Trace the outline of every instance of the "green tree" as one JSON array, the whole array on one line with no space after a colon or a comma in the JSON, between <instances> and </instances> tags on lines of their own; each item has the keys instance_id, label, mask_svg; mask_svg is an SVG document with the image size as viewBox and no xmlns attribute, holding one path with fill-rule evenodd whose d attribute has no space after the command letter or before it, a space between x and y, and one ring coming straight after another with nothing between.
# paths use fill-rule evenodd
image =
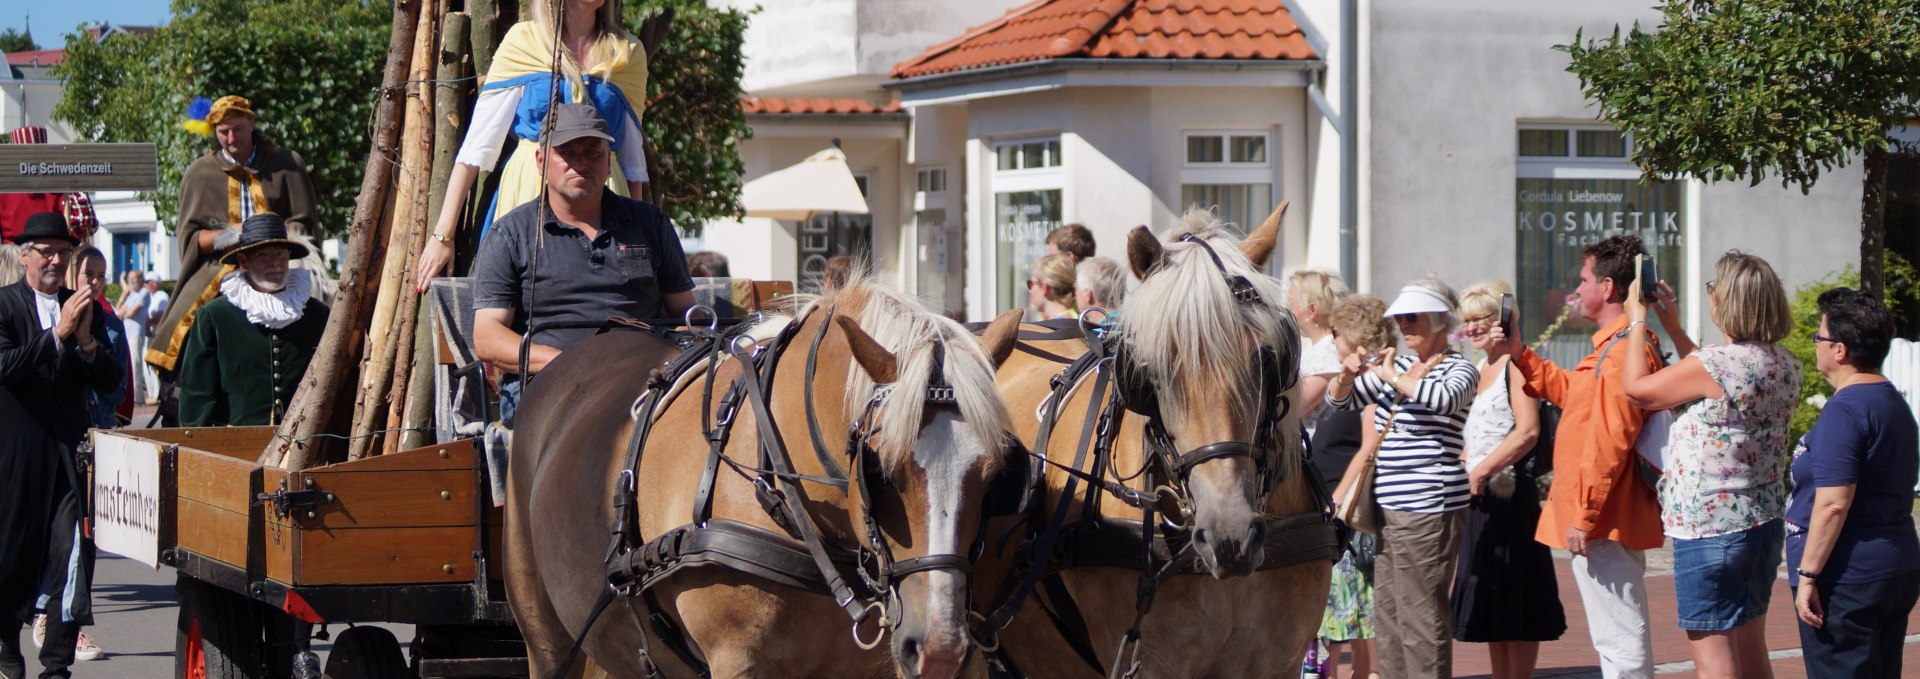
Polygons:
<instances>
[{"instance_id":1,"label":"green tree","mask_svg":"<svg viewBox=\"0 0 1920 679\"><path fill-rule=\"evenodd\" d=\"M211 149L211 141L180 128L193 97L245 96L254 104L262 129L278 144L298 152L307 161L317 194L318 223L323 236L343 235L351 214L368 149L366 141L386 48L391 11L387 3L368 0L175 0L171 21L150 35L114 35L97 44L83 35L66 36L66 60L53 71L67 86L53 114L94 142L151 142L156 145L160 167L159 190L149 195L163 221L174 222L180 177L191 160Z\"/></svg>"},{"instance_id":2,"label":"green tree","mask_svg":"<svg viewBox=\"0 0 1920 679\"><path fill-rule=\"evenodd\" d=\"M742 112L740 83L744 70L743 45L749 14L738 10L709 8L703 0L645 0L625 6L626 26L637 31L645 18L665 9L674 12L671 27L650 64L647 107L642 127L649 142L653 187L660 205L684 232L698 235L705 220L742 215L739 200L744 166L738 154L738 144L752 135Z\"/></svg>"},{"instance_id":3,"label":"green tree","mask_svg":"<svg viewBox=\"0 0 1920 679\"><path fill-rule=\"evenodd\" d=\"M1863 288L1877 294L1884 289L1884 193L1890 130L1920 113L1920 0L1665 0L1661 29L1649 34L1636 25L1624 35L1616 25L1611 36L1587 41L1577 32L1572 44L1557 46L1573 57L1569 70L1580 77L1586 95L1600 106L1601 116L1634 134L1634 159L1648 177L1680 174L1713 181L1743 178L1757 185L1771 173L1806 192L1824 172L1863 156L1861 275Z\"/></svg>"},{"instance_id":4,"label":"green tree","mask_svg":"<svg viewBox=\"0 0 1920 679\"><path fill-rule=\"evenodd\" d=\"M8 53L39 50L40 48L34 41L29 33L20 32L10 27L0 30L0 52Z\"/></svg>"}]
</instances>

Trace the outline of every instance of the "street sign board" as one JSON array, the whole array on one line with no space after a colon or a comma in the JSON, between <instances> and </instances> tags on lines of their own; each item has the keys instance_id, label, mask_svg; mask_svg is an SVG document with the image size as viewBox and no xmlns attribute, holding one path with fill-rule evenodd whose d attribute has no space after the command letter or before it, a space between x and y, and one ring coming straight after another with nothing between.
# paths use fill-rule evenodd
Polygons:
<instances>
[{"instance_id":1,"label":"street sign board","mask_svg":"<svg viewBox=\"0 0 1920 679\"><path fill-rule=\"evenodd\" d=\"M107 190L156 190L158 185L156 147L150 143L131 144L0 144L0 193L51 192L73 192Z\"/></svg>"}]
</instances>

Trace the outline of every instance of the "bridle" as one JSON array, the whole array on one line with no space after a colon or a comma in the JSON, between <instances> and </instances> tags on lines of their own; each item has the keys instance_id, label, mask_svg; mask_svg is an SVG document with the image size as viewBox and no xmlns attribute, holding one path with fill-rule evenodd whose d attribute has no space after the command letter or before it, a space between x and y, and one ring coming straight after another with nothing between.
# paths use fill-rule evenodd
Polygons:
<instances>
[{"instance_id":1,"label":"bridle","mask_svg":"<svg viewBox=\"0 0 1920 679\"><path fill-rule=\"evenodd\" d=\"M850 466L856 470L853 484L859 488L861 518L865 532L865 542L859 546L855 571L874 598L863 610L880 610L882 617L878 624L879 632L872 640L861 639L859 633L863 620L855 619L853 627L854 642L866 651L876 647L889 629L901 619L898 586L912 574L951 570L966 584L971 578L974 560L960 553L930 554L897 560L892 553L892 544L885 537L873 508L873 499L889 482L879 463L880 453L871 447L870 440L880 432L874 423L887 402L897 391L890 386L877 386L861 416L850 425L847 444ZM938 339L932 345L933 357L928 384L922 394L922 402L926 408L923 421L936 409L960 410L955 390L944 378L945 347ZM817 426L809 415L809 427Z\"/></svg>"},{"instance_id":2,"label":"bridle","mask_svg":"<svg viewBox=\"0 0 1920 679\"><path fill-rule=\"evenodd\" d=\"M1170 492L1183 507L1192 507L1189 486L1190 475L1200 464L1219 459L1247 458L1254 466L1256 487L1262 500L1287 479L1287 467L1278 462L1282 451L1280 425L1292 410L1288 392L1297 385L1297 366L1280 360L1271 343L1257 336L1253 338L1259 349L1260 394L1255 402L1262 411L1251 441L1220 441L1180 452L1164 425L1157 390L1144 364L1137 357L1121 336L1108 339L1114 359L1116 395L1124 408L1146 417L1144 444L1152 461L1161 468L1166 485L1160 492ZM1270 306L1246 276L1229 272L1215 250L1202 239L1187 233L1180 241L1196 244L1208 254L1240 306ZM1146 272L1149 277L1158 270Z\"/></svg>"},{"instance_id":3,"label":"bridle","mask_svg":"<svg viewBox=\"0 0 1920 679\"><path fill-rule=\"evenodd\" d=\"M796 472L792 453L772 413L769 398L780 356L790 347L813 310L790 321L770 342L695 328L691 348L655 374L632 408L636 419L621 480L614 486L612 540L606 556L608 582L560 667L565 668L604 609L618 596L641 625L633 599L645 601L654 634L685 662L706 676L705 664L656 601L650 587L682 569L701 566L724 566L794 587L827 594L851 618L853 639L864 651L876 647L901 617L900 583L915 574L950 570L969 582L973 561L963 554L932 554L896 560L873 509L873 500L887 484L880 455L868 442L879 432L877 415L906 394L891 385L878 385L857 418L844 430L838 455L829 449L815 405L814 380L830 320L819 324L806 355L803 394L808 438L822 469L821 475ZM651 414L681 374L704 370L708 394L702 398L703 427L709 446L707 467L696 490L691 523L642 540L637 522L634 478L653 421ZM805 506L802 483L826 485L850 496L858 489L860 521L852 547L828 541ZM711 504L716 473L723 466L750 482L760 505L785 535L712 517ZM935 337L930 380L919 396L927 412L959 407L956 391L944 378L945 339ZM755 463L736 460L724 452L741 408L753 411L758 442ZM722 353L742 368L714 411L707 411ZM639 650L648 676L661 676L645 645ZM872 639L862 639L861 628L878 614ZM824 318L833 319L835 309L827 307ZM849 477L840 462L854 470Z\"/></svg>"}]
</instances>

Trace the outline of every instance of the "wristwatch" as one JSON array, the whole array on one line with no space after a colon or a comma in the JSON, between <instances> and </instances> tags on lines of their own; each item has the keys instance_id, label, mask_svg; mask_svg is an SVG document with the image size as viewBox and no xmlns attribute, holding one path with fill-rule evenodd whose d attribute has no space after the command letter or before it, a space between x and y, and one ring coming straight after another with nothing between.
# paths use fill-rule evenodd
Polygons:
<instances>
[{"instance_id":1,"label":"wristwatch","mask_svg":"<svg viewBox=\"0 0 1920 679\"><path fill-rule=\"evenodd\" d=\"M1811 579L1816 579L1819 577L1819 573L1809 571L1803 568L1799 569L1796 569L1797 574L1804 578Z\"/></svg>"},{"instance_id":2,"label":"wristwatch","mask_svg":"<svg viewBox=\"0 0 1920 679\"><path fill-rule=\"evenodd\" d=\"M453 237L442 234L436 231L436 232L431 233L431 237L436 241L450 245Z\"/></svg>"}]
</instances>

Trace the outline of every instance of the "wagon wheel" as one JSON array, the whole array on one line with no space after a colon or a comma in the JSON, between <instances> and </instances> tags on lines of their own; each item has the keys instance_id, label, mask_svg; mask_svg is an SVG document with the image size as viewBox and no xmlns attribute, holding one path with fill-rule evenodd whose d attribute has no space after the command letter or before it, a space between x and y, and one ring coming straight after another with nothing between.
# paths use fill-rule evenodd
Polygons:
<instances>
[{"instance_id":1,"label":"wagon wheel","mask_svg":"<svg viewBox=\"0 0 1920 679\"><path fill-rule=\"evenodd\" d=\"M327 679L401 679L411 675L408 663L395 636L387 630L377 627L363 626L350 628L340 633L329 652L323 676Z\"/></svg>"},{"instance_id":2,"label":"wagon wheel","mask_svg":"<svg viewBox=\"0 0 1920 679\"><path fill-rule=\"evenodd\" d=\"M261 626L255 615L257 608L251 599L185 575L178 575L176 587L181 597L177 621L175 677L179 679L254 679L263 676L261 664Z\"/></svg>"}]
</instances>

